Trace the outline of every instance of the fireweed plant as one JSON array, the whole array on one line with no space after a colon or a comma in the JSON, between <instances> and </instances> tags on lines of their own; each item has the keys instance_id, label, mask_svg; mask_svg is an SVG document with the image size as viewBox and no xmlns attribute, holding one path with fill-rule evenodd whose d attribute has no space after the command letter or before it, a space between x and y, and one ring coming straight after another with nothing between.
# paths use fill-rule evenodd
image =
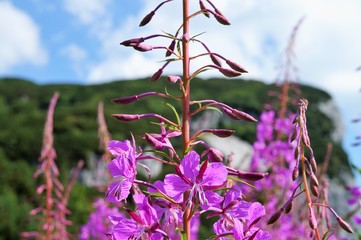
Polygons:
<instances>
[{"instance_id":1,"label":"fireweed plant","mask_svg":"<svg viewBox=\"0 0 361 240\"><path fill-rule=\"evenodd\" d=\"M73 237L67 232L67 227L73 223L67 219L67 216L71 214L70 210L67 207L70 195L76 180L84 164L82 160L79 161L66 187L59 181L59 171L55 161L56 157L56 152L53 143L53 122L55 107L60 94L57 91L53 96L50 102L45 123L43 137L43 143L40 157L39 158L39 166L37 170L34 174L34 178L38 178L40 175L44 175L43 180L45 182L39 185L36 191L39 194L45 194L44 199L44 204L30 211L32 218L36 215L39 219L39 227L37 231L31 232L21 232L21 237L29 239L40 239L51 240L49 239L65 240Z\"/></svg>"},{"instance_id":2,"label":"fireweed plant","mask_svg":"<svg viewBox=\"0 0 361 240\"><path fill-rule=\"evenodd\" d=\"M179 94L149 92L113 99L116 104L128 104L146 97L154 96L178 102L181 107L180 114L168 101L166 105L174 111L174 118L169 118L156 113L147 113L129 114L125 113L113 114L116 119L127 122L151 118L156 120L154 124L160 127L160 133L145 133L141 136L153 150L145 151L138 147L134 137L130 140L121 141L109 140L108 149L114 158L108 165L111 178L105 199L114 204L124 203L122 208L128 215L109 215L113 228L107 235L111 239L197 239L200 217L210 218L214 220L212 239L271 239L271 235L261 227L267 209L259 202L247 200L243 192L244 186L253 184L267 177L268 173L264 171L245 171L232 168L219 150L212 147L202 140L202 136L209 133L222 138L230 137L235 131L227 129L203 129L198 132L191 132L191 119L205 110L215 110L223 113L232 119L253 122L258 121L245 112L214 100L191 100L191 83L202 72L208 70L216 70L227 77L236 77L247 72L243 67L217 53L211 51L205 43L190 34L190 21L200 15L211 18L224 25L230 25L229 21L210 0L199 0L199 10L190 13L189 0L182 0L182 14L183 18L179 28L173 34L167 33L135 38L121 42L121 45L143 52L155 50L165 50L165 58L163 66L154 73L150 80L154 82L159 80L168 65L179 60L182 64L182 76L168 76L168 84L179 84ZM267 223L275 223L282 214L290 211L295 198L305 195L311 237L318 240L326 236L327 232L321 235L318 226L319 212L314 209L322 207L329 209L343 229L352 233L350 226L335 213L328 205L318 201L319 191L319 184L316 176L317 168L307 131L306 118L307 100L300 100L298 112L293 123L296 131L289 130L292 123L289 119L279 122L280 131L295 141L293 145L288 143L281 146L278 151L285 151L287 156L284 163L292 167L292 171L279 175L284 184L286 201L280 209L274 210L277 204L272 203L270 209L274 211ZM173 172L165 175L164 179L154 181L149 170L141 161L150 159L173 167ZM159 9L174 0L167 0L162 2L141 20L140 27L145 26L151 21ZM190 70L192 61L202 57L209 57L212 62L194 71ZM156 46L145 44L146 41L155 38L168 39L170 43L166 46ZM148 181L138 179L136 166L144 167L149 174ZM194 56L190 54L191 43L199 46L205 52ZM182 150L175 149L172 138L181 138ZM286 178L292 178L295 182L286 182ZM127 202L135 203L132 209ZM299 230L303 234L303 226ZM262 117L267 122L267 116Z\"/></svg>"}]
</instances>

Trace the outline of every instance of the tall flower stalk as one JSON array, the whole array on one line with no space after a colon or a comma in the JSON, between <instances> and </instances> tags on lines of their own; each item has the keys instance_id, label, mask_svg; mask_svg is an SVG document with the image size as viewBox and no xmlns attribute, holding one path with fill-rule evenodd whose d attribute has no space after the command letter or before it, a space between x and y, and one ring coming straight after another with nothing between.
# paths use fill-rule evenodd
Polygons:
<instances>
[{"instance_id":1,"label":"tall flower stalk","mask_svg":"<svg viewBox=\"0 0 361 240\"><path fill-rule=\"evenodd\" d=\"M132 48L141 52L164 49L166 58L163 66L154 73L150 81L158 81L163 74L164 69L175 61L180 61L182 65L182 76L168 76L168 84L179 84L180 93L178 96L167 93L147 92L131 96L122 97L112 100L118 104L128 104L150 96L156 96L166 99L172 99L179 102L181 109L180 114L171 103L165 104L174 111L174 118L165 117L157 113L149 113L129 114L125 113L113 114L116 119L127 122L151 118L156 119L157 123L161 129L161 133L146 133L141 137L154 149L146 152L138 147L134 139L122 141L111 140L108 149L115 158L108 165L111 178L106 197L111 203L126 202L131 195L136 205L134 210L125 204L124 209L130 217L120 216L111 217L115 230L109 235L111 239L122 239L126 238L137 239L196 239L198 229L194 228L202 215L217 219L213 227L214 234L212 238L217 239L233 238L238 239L270 239L268 233L259 228L257 224L265 214L264 208L261 204L249 202L244 198L239 185L246 181L258 181L265 177L268 173L242 171L225 165L226 160L220 151L209 146L202 138L206 134L211 134L223 138L233 135L235 131L226 129L202 129L197 132L191 132L191 119L203 111L215 110L228 116L232 119L253 122L258 121L250 115L240 110L214 100L191 100L191 81L203 71L213 69L228 77L236 77L247 71L238 64L209 49L206 44L190 34L190 21L199 14L210 18L212 15L219 24L230 25L229 21L210 0L199 0L199 10L191 13L189 0L182 0L182 22L174 34L157 34L122 41L121 45ZM170 165L175 170L165 176L163 180L153 181L150 170L141 162L148 159ZM162 6L174 0L167 0L160 3L157 7L144 17L140 24L141 28L150 22ZM207 64L192 72L190 66L192 61L205 56L209 57L211 63ZM170 40L168 47L145 45L146 40L154 38L165 38ZM190 44L197 44L206 51L194 57L190 54ZM148 173L149 177L148 181L138 180L137 175L137 167L143 167ZM180 137L182 145L181 152L174 148L171 138ZM224 63L229 66L223 68ZM154 153L149 156L148 152Z\"/></svg>"}]
</instances>

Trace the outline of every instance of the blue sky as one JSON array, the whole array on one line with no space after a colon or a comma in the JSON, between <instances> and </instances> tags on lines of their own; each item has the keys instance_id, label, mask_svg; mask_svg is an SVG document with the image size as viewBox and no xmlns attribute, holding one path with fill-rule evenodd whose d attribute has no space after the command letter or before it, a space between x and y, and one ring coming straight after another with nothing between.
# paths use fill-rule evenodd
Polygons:
<instances>
[{"instance_id":1,"label":"blue sky","mask_svg":"<svg viewBox=\"0 0 361 240\"><path fill-rule=\"evenodd\" d=\"M131 49L118 46L122 40L158 33L162 30L170 32L178 27L180 1L170 2L160 9L149 26L138 28L139 21L161 1L155 0L60 0L56 1L34 0L0 0L0 76L18 76L40 83L76 83L89 84L110 81L117 79L130 79L148 76L158 69L163 56L155 51L148 53L135 53ZM352 124L351 119L361 116L361 110L358 103L361 102L361 71L354 71L361 63L361 1L357 0L340 1L336 0L258 0L223 0L214 2L231 22L231 26L219 26L214 20L201 17L195 18L191 26L192 34L207 32L201 37L213 51L222 53L227 57L243 65L249 72L245 78L256 78L269 83L277 79L278 71L276 66L280 64L281 56L293 27L301 17L306 16L297 35L295 47L297 75L301 83L311 85L328 91L332 96L341 115L345 134L343 144L355 164L361 165L360 159L361 147L357 148L351 147L354 137L361 134L361 124ZM167 69L168 73L178 73L179 66L175 65ZM205 77L219 76L217 72L209 71ZM194 1L193 11L198 8L198 1ZM200 61L194 65L199 66L205 62Z\"/></svg>"}]
</instances>

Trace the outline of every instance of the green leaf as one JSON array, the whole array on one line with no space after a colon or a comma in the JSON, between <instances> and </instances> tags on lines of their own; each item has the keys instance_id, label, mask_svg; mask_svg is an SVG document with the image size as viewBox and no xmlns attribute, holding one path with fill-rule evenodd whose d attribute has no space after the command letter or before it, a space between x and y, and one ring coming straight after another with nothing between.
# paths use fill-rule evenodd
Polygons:
<instances>
[{"instance_id":1,"label":"green leaf","mask_svg":"<svg viewBox=\"0 0 361 240\"><path fill-rule=\"evenodd\" d=\"M180 125L181 125L181 123L179 115L174 106L169 103L165 103L166 105L167 106L172 109L175 115L177 120L177 124Z\"/></svg>"}]
</instances>

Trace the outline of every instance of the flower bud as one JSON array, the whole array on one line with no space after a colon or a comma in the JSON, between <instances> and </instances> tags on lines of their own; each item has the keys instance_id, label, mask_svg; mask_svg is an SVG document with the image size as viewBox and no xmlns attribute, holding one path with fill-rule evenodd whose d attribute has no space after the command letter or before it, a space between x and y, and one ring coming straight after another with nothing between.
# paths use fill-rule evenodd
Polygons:
<instances>
[{"instance_id":1,"label":"flower bud","mask_svg":"<svg viewBox=\"0 0 361 240\"><path fill-rule=\"evenodd\" d=\"M144 26L150 22L155 13L155 11L151 11L150 13L145 16L142 20L139 25L140 27L143 26Z\"/></svg>"},{"instance_id":2,"label":"flower bud","mask_svg":"<svg viewBox=\"0 0 361 240\"><path fill-rule=\"evenodd\" d=\"M174 50L176 42L174 39L169 46L166 52L165 56L168 57L171 55Z\"/></svg>"},{"instance_id":3,"label":"flower bud","mask_svg":"<svg viewBox=\"0 0 361 240\"><path fill-rule=\"evenodd\" d=\"M235 132L234 130L224 129L206 129L202 131L205 132L212 133L212 134L217 136L221 138L225 138L230 136L234 134Z\"/></svg>"},{"instance_id":4,"label":"flower bud","mask_svg":"<svg viewBox=\"0 0 361 240\"><path fill-rule=\"evenodd\" d=\"M144 44L138 44L133 46L134 49L139 51L141 52L145 52L153 50L153 46L148 45Z\"/></svg>"},{"instance_id":5,"label":"flower bud","mask_svg":"<svg viewBox=\"0 0 361 240\"><path fill-rule=\"evenodd\" d=\"M238 120L242 120L250 122L257 122L257 120L255 118L248 114L244 112L234 109L223 108L224 111L227 115L233 119Z\"/></svg>"},{"instance_id":6,"label":"flower bud","mask_svg":"<svg viewBox=\"0 0 361 240\"><path fill-rule=\"evenodd\" d=\"M208 154L208 158L210 162L222 162L224 156L222 152L218 150L213 148L210 148L204 152Z\"/></svg>"},{"instance_id":7,"label":"flower bud","mask_svg":"<svg viewBox=\"0 0 361 240\"><path fill-rule=\"evenodd\" d=\"M158 150L162 150L163 148L163 143L159 141L155 138L149 134L147 132L144 137L144 138L150 146L151 146L155 149Z\"/></svg>"},{"instance_id":8,"label":"flower bud","mask_svg":"<svg viewBox=\"0 0 361 240\"><path fill-rule=\"evenodd\" d=\"M136 38L128 40L127 40L120 43L120 45L127 46L134 46L139 44L143 42L144 42L144 38Z\"/></svg>"},{"instance_id":9,"label":"flower bud","mask_svg":"<svg viewBox=\"0 0 361 240\"><path fill-rule=\"evenodd\" d=\"M336 218L336 219L339 224L341 227L341 228L350 233L353 233L353 229L352 228L346 221L339 217Z\"/></svg>"},{"instance_id":10,"label":"flower bud","mask_svg":"<svg viewBox=\"0 0 361 240\"><path fill-rule=\"evenodd\" d=\"M247 172L239 170L238 169L237 174L238 178L250 181L257 181L262 179L267 176L268 176L268 173L266 172Z\"/></svg>"},{"instance_id":11,"label":"flower bud","mask_svg":"<svg viewBox=\"0 0 361 240\"><path fill-rule=\"evenodd\" d=\"M317 227L317 221L313 213L313 211L310 205L309 207L309 225L311 229L315 230Z\"/></svg>"},{"instance_id":12,"label":"flower bud","mask_svg":"<svg viewBox=\"0 0 361 240\"><path fill-rule=\"evenodd\" d=\"M269 225L275 223L279 218L283 212L284 210L284 208L281 208L275 212L270 218L267 223Z\"/></svg>"},{"instance_id":13,"label":"flower bud","mask_svg":"<svg viewBox=\"0 0 361 240\"><path fill-rule=\"evenodd\" d=\"M172 84L173 84L181 80L181 78L179 76L171 75L169 76L168 77L168 82Z\"/></svg>"},{"instance_id":14,"label":"flower bud","mask_svg":"<svg viewBox=\"0 0 361 240\"><path fill-rule=\"evenodd\" d=\"M298 161L297 159L297 163L293 170L292 175L292 180L294 181L298 178L299 174L299 170Z\"/></svg>"},{"instance_id":15,"label":"flower bud","mask_svg":"<svg viewBox=\"0 0 361 240\"><path fill-rule=\"evenodd\" d=\"M138 114L113 114L111 115L121 121L127 122L136 121L134 120L138 120L142 117Z\"/></svg>"},{"instance_id":16,"label":"flower bud","mask_svg":"<svg viewBox=\"0 0 361 240\"><path fill-rule=\"evenodd\" d=\"M161 68L156 72L154 73L150 80L150 81L154 82L158 80L161 76L163 72L163 69Z\"/></svg>"},{"instance_id":17,"label":"flower bud","mask_svg":"<svg viewBox=\"0 0 361 240\"><path fill-rule=\"evenodd\" d=\"M213 63L218 66L221 67L222 65L222 63L220 61L214 54L210 53L210 57Z\"/></svg>"},{"instance_id":18,"label":"flower bud","mask_svg":"<svg viewBox=\"0 0 361 240\"><path fill-rule=\"evenodd\" d=\"M199 1L200 9L201 9L203 14L207 17L208 17L209 19L210 15L205 6L202 0Z\"/></svg>"},{"instance_id":19,"label":"flower bud","mask_svg":"<svg viewBox=\"0 0 361 240\"><path fill-rule=\"evenodd\" d=\"M217 69L225 76L230 77L236 77L241 75L241 73L230 69L222 68Z\"/></svg>"},{"instance_id":20,"label":"flower bud","mask_svg":"<svg viewBox=\"0 0 361 240\"><path fill-rule=\"evenodd\" d=\"M293 199L294 198L290 199L287 203L285 207L285 213L287 214L291 211L293 204Z\"/></svg>"},{"instance_id":21,"label":"flower bud","mask_svg":"<svg viewBox=\"0 0 361 240\"><path fill-rule=\"evenodd\" d=\"M236 63L232 61L228 60L226 60L226 63L234 70L238 72L245 73L249 72L242 67Z\"/></svg>"},{"instance_id":22,"label":"flower bud","mask_svg":"<svg viewBox=\"0 0 361 240\"><path fill-rule=\"evenodd\" d=\"M214 16L217 21L223 25L229 25L231 24L225 16L221 14L215 13Z\"/></svg>"}]
</instances>

